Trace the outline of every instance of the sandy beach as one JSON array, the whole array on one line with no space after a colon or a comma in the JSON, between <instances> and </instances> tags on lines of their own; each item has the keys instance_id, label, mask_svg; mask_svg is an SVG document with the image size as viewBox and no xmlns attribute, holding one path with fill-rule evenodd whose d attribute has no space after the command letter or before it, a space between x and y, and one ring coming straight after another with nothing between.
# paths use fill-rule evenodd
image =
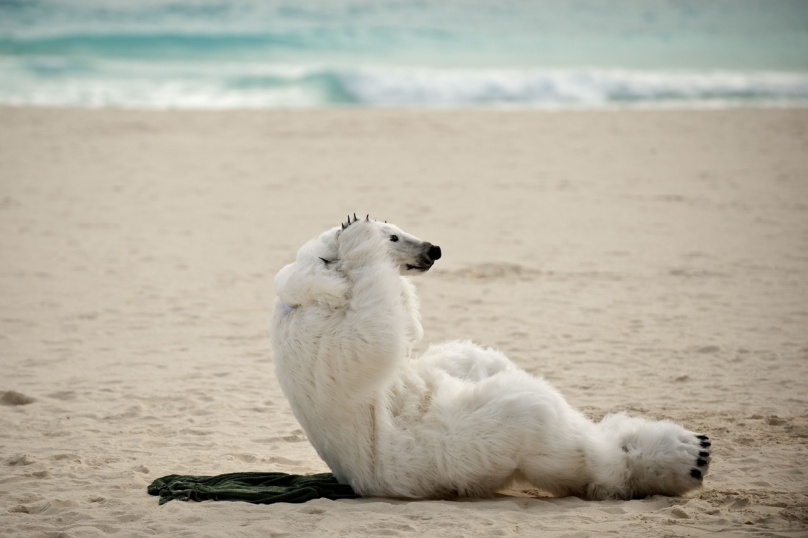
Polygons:
<instances>
[{"instance_id":1,"label":"sandy beach","mask_svg":"<svg viewBox=\"0 0 808 538\"><path fill-rule=\"evenodd\" d=\"M28 537L161 536L591 536L807 535L808 531L808 109L577 112L356 110L181 112L0 108L0 525L0 535ZM145 490L160 475L268 471L306 474L328 471L298 426L275 378L267 330L274 295L273 277L307 240L355 213L389 221L443 248L443 259L417 281L426 345L464 337L504 351L519 367L549 380L576 406L595 419L617 410L657 419L668 418L713 439L713 461L702 490L686 497L594 502L549 496L517 485L491 500L404 501L378 498L271 505L171 502L161 507Z\"/></svg>"}]
</instances>

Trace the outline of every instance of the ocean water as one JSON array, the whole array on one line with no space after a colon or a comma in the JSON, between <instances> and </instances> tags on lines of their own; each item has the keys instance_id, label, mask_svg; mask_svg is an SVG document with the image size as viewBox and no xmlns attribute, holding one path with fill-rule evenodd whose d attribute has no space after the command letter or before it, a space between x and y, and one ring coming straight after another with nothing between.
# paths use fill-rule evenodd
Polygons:
<instances>
[{"instance_id":1,"label":"ocean water","mask_svg":"<svg viewBox=\"0 0 808 538\"><path fill-rule=\"evenodd\" d=\"M808 0L406 0L200 0L180 2L165 0L0 0L0 104L144 108L235 108L352 106L595 108L610 107L808 106Z\"/></svg>"}]
</instances>

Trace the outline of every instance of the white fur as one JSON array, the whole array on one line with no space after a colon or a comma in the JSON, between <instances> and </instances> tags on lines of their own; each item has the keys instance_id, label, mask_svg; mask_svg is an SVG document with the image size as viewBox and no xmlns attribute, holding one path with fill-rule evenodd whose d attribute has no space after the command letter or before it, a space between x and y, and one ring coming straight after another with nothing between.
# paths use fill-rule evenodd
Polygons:
<instances>
[{"instance_id":1,"label":"white fur","mask_svg":"<svg viewBox=\"0 0 808 538\"><path fill-rule=\"evenodd\" d=\"M392 225L360 219L343 230L335 227L307 243L299 251L295 262L283 268L276 277L277 293L271 331L276 374L296 416L316 450L341 483L348 483L361 495L425 498L453 495L488 496L518 476L555 495L576 495L593 499L638 497L650 494L680 495L701 485L701 480L690 475L694 468L705 474L709 464L707 442L670 421L652 422L618 413L594 423L567 404L563 397L544 380L525 373L500 352L461 340L430 347L423 356L413 357L410 352L422 335L415 288L404 274L416 272L428 244Z\"/></svg>"}]
</instances>

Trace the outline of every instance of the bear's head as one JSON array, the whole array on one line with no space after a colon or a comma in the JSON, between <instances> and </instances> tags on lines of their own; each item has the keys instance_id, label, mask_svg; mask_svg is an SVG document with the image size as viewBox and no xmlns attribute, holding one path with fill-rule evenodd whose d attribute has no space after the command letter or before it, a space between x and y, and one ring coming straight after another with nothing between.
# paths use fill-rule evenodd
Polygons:
<instances>
[{"instance_id":1,"label":"bear's head","mask_svg":"<svg viewBox=\"0 0 808 538\"><path fill-rule=\"evenodd\" d=\"M428 271L441 256L441 248L405 232L395 225L368 219L356 219L355 214L353 219L323 233L305 244L298 252L295 262L286 266L276 275L275 282L276 292L283 302L290 307L295 307L325 296L344 297L346 282L337 272L330 269L340 267L340 252L357 247L366 241L372 241L373 245L385 249L391 261L403 276L417 275Z\"/></svg>"},{"instance_id":2,"label":"bear's head","mask_svg":"<svg viewBox=\"0 0 808 538\"><path fill-rule=\"evenodd\" d=\"M385 242L390 256L402 275L415 275L423 273L429 270L437 259L441 259L441 248L405 232L395 225L366 218L358 220L354 214L353 220L349 215L347 222L322 234L316 244L317 256L327 265L337 260L341 236L353 225L359 221L376 240L381 240Z\"/></svg>"}]
</instances>

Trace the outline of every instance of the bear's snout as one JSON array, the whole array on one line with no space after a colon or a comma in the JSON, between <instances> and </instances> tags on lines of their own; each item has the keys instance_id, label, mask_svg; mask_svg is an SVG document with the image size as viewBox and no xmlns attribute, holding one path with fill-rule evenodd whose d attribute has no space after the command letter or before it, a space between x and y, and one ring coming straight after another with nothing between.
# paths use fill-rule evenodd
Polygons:
<instances>
[{"instance_id":1,"label":"bear's snout","mask_svg":"<svg viewBox=\"0 0 808 538\"><path fill-rule=\"evenodd\" d=\"M433 261L437 260L441 258L441 249L439 246L431 245L429 249L427 254L429 258Z\"/></svg>"}]
</instances>

